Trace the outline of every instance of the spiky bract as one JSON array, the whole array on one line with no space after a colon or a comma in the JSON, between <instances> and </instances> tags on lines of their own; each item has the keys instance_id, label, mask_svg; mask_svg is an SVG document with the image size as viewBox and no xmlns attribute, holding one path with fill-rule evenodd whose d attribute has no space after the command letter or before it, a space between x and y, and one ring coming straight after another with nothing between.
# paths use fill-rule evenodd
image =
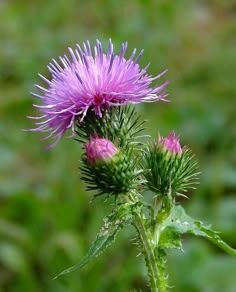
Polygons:
<instances>
[{"instance_id":1,"label":"spiky bract","mask_svg":"<svg viewBox=\"0 0 236 292\"><path fill-rule=\"evenodd\" d=\"M142 138L141 132L144 130L144 125L145 121L140 121L140 117L135 110L135 109L129 106L125 106L123 107L116 107L110 108L106 110L101 118L97 117L94 112L89 112L83 121L77 124L76 131L78 136L77 140L83 143L89 141L91 135L105 138L111 141L121 148L125 147L131 144L138 143L137 138Z\"/></svg>"},{"instance_id":2,"label":"spiky bract","mask_svg":"<svg viewBox=\"0 0 236 292\"><path fill-rule=\"evenodd\" d=\"M156 193L162 195L166 195L171 193L173 195L182 195L188 188L193 188L197 181L198 172L196 172L197 168L197 163L193 156L188 148L184 147L181 154L177 152L170 155L169 151L160 147L155 143L150 143L152 144L147 145L142 155L142 160L141 164L144 171L144 176L146 180L146 187Z\"/></svg>"},{"instance_id":3,"label":"spiky bract","mask_svg":"<svg viewBox=\"0 0 236 292\"><path fill-rule=\"evenodd\" d=\"M83 175L81 179L85 181L87 185L87 190L94 190L98 192L95 196L97 196L105 194L110 195L114 195L125 194L137 188L139 176L141 172L137 170L138 159L134 160L133 157L132 148L129 148L124 151L120 150L119 152L115 154L113 158L106 162L96 164L98 165L91 164L85 155L83 156L82 161L83 165L81 169Z\"/></svg>"}]
</instances>

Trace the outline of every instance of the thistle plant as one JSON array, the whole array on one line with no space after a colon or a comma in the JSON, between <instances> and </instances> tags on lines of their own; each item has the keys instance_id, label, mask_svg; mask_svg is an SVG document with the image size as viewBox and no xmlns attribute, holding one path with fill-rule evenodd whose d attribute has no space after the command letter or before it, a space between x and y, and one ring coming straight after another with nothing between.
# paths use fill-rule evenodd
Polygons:
<instances>
[{"instance_id":1,"label":"thistle plant","mask_svg":"<svg viewBox=\"0 0 236 292\"><path fill-rule=\"evenodd\" d=\"M55 139L49 148L53 148L67 131L71 131L72 135L78 143L82 144L83 151L79 165L82 173L81 179L85 182L88 191L95 192L94 198L101 196L108 199L104 202L111 202L113 207L110 214L104 220L104 224L98 233L87 254L78 264L61 272L57 277L81 268L104 251L116 238L117 233L128 225L132 224L137 233L137 245L145 260L151 291L169 291L168 274L166 267L166 256L170 249L182 249L182 235L187 233L203 237L218 246L231 255L236 256L236 251L224 242L215 231L201 222L190 217L176 200L178 196L186 197L187 191L197 186L199 176L197 161L189 148L180 144L180 137L176 137L174 130L165 138L160 136L155 140L148 139L143 139L144 122L131 104L146 102L168 101L165 89L167 81L152 87L150 85L164 75L166 70L154 77L147 74L147 67L141 69L138 63L143 51L136 56L136 48L129 58L125 59L127 43L122 44L119 54L115 54L111 39L107 51L103 50L101 42L97 41L92 52L89 42L84 43L82 48L78 45L75 51L69 48L70 57L62 56L59 63L53 59L48 68L51 74L51 81L40 75L47 87L35 86L42 94L32 93L41 103L33 105L42 113L37 117L29 117L36 120L36 127L30 131L49 133L43 139ZM152 193L152 203L147 203L146 196L147 191Z\"/></svg>"}]
</instances>

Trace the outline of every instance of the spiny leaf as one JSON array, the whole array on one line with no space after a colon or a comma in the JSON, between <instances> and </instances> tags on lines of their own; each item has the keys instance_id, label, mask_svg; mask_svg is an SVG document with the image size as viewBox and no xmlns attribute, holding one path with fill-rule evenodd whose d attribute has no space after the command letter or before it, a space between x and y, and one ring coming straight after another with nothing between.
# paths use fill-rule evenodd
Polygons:
<instances>
[{"instance_id":1,"label":"spiny leaf","mask_svg":"<svg viewBox=\"0 0 236 292\"><path fill-rule=\"evenodd\" d=\"M219 236L217 232L211 229L207 226L204 226L201 222L197 221L196 222L195 224L198 226L199 230L200 230L204 233L206 238L214 244L216 245L232 256L235 256L236 258L236 250L234 249L222 240L220 236Z\"/></svg>"},{"instance_id":2,"label":"spiny leaf","mask_svg":"<svg viewBox=\"0 0 236 292\"><path fill-rule=\"evenodd\" d=\"M118 232L124 225L128 223L132 213L131 209L133 205L128 203L119 206L111 215L107 216L104 220L104 224L101 229L95 240L92 244L86 256L77 264L63 271L57 275L54 279L58 278L58 277L69 273L82 268L83 267L100 254L113 242Z\"/></svg>"},{"instance_id":3,"label":"spiny leaf","mask_svg":"<svg viewBox=\"0 0 236 292\"><path fill-rule=\"evenodd\" d=\"M236 256L236 250L231 247L220 238L219 234L208 226L204 225L201 221L196 220L187 215L183 207L179 206L173 206L170 216L163 222L162 230L163 236L161 233L162 244L164 248L179 248L178 243L177 236L186 233L204 237L225 251L232 256ZM168 236L165 235L168 234Z\"/></svg>"}]
</instances>

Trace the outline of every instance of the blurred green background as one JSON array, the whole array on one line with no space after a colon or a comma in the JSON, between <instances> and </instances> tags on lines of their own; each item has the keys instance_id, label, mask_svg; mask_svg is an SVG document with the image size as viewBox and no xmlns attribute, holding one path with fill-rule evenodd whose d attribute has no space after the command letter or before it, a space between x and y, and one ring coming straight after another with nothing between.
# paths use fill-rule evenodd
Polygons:
<instances>
[{"instance_id":1,"label":"blurred green background","mask_svg":"<svg viewBox=\"0 0 236 292\"><path fill-rule=\"evenodd\" d=\"M40 83L37 72L49 76L46 67L51 58L66 53L68 45L75 49L75 44L88 39L94 44L97 37L105 43L111 37L118 51L122 41L129 41L129 53L135 47L146 50L140 62L141 66L151 62L148 72L155 75L166 68L170 69L166 77L170 82L168 90L171 103L161 103L140 105L136 108L148 121L147 126L149 134L156 136L159 130L164 137L172 129L181 134L182 143L190 146L199 160L201 174L201 184L195 192L189 194L190 199L182 201L190 214L212 225L230 245L236 248L236 101L236 87L235 83L236 67L236 1L208 0L197 1L189 0L176 1L134 0L80 0L35 1L25 0L0 0L0 113L1 117L0 132L0 291L23 292L111 291L116 292L136 290L148 291L144 264L130 240L135 234L131 227L124 230L119 234L116 242L100 257L83 269L53 281L53 277L63 269L77 263L87 251L90 244L94 239L104 217L110 210L109 202L97 201L90 203L91 195L84 192L84 185L80 182L78 167L81 149L73 139L63 139L55 149L45 152L39 140L40 135L20 131L34 125L24 117L35 113L31 104L36 101L28 93L34 90L34 83ZM172 291L236 292L236 261L205 241L189 237L184 239L184 252L176 251L171 252L168 266Z\"/></svg>"}]
</instances>

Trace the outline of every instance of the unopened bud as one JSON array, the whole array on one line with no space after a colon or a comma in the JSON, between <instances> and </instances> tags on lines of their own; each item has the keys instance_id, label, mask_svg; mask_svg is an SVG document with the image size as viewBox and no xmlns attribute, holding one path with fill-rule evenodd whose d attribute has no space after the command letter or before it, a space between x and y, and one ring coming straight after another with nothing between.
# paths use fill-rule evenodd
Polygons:
<instances>
[{"instance_id":1,"label":"unopened bud","mask_svg":"<svg viewBox=\"0 0 236 292\"><path fill-rule=\"evenodd\" d=\"M95 165L96 165L103 162L107 162L111 160L118 152L118 150L112 142L106 139L102 138L96 138L91 137L89 142L85 144L86 155L88 160L90 164Z\"/></svg>"},{"instance_id":2,"label":"unopened bud","mask_svg":"<svg viewBox=\"0 0 236 292\"><path fill-rule=\"evenodd\" d=\"M121 149L117 148L112 142L104 138L94 137L90 137L90 141L84 145L85 149L85 154L83 159L83 163L82 172L84 175L82 179L87 183L87 190L94 190L98 192L98 195L102 194L106 194L117 195L122 193L125 194L131 191L136 187L137 181L140 171L137 171L136 168L138 161L137 159L133 159L133 148Z\"/></svg>"},{"instance_id":3,"label":"unopened bud","mask_svg":"<svg viewBox=\"0 0 236 292\"><path fill-rule=\"evenodd\" d=\"M168 137L164 138L159 138L157 145L164 146L162 147L170 153L176 154L176 153L180 154L182 153L182 149L180 144L179 141L179 136L177 137L175 137L175 133L173 130Z\"/></svg>"},{"instance_id":4,"label":"unopened bud","mask_svg":"<svg viewBox=\"0 0 236 292\"><path fill-rule=\"evenodd\" d=\"M179 137L176 137L173 130L168 137L164 138L159 138L157 142L148 145L143 153L142 162L142 166L144 170L144 176L146 180L146 184L148 188L158 194L162 195L166 195L171 193L171 195L179 195L184 193L188 188L192 188L196 181L198 173L196 173L197 165L196 161L194 160L190 150L186 146L182 149L179 141Z\"/></svg>"}]
</instances>

